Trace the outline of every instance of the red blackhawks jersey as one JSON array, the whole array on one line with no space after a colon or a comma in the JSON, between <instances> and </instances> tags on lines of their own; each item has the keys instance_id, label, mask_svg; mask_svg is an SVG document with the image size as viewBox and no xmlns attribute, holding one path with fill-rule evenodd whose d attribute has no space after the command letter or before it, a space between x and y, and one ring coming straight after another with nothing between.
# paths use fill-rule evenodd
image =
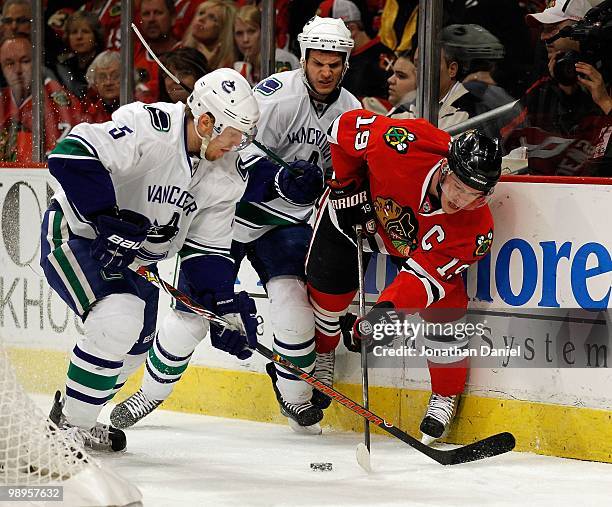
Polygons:
<instances>
[{"instance_id":1,"label":"red blackhawks jersey","mask_svg":"<svg viewBox=\"0 0 612 507\"><path fill-rule=\"evenodd\" d=\"M461 210L453 214L446 214L441 208L437 199L430 196L428 190L435 172L447 163L450 136L422 119L400 120L376 115L369 111L359 109L344 113L332 123L329 132L332 160L336 178L340 183L353 179L360 183L368 181L372 205L377 218L377 232L370 242L370 249L394 256L407 258L397 278L383 293L380 299L394 302L397 307L427 307L445 297L447 291L456 288L458 275L489 252L493 237L493 221L488 205L472 210ZM415 290L420 288L421 297L417 297ZM415 288L415 276L420 282Z\"/></svg>"},{"instance_id":2,"label":"red blackhawks jersey","mask_svg":"<svg viewBox=\"0 0 612 507\"><path fill-rule=\"evenodd\" d=\"M0 161L23 162L31 161L32 157L32 96L27 97L20 106L16 104L11 91L8 87L0 90ZM49 153L55 146L56 142L69 133L71 128L82 121L82 112L80 100L66 90L56 81L46 78L44 83L45 95L44 105L45 131L45 152Z\"/></svg>"}]
</instances>

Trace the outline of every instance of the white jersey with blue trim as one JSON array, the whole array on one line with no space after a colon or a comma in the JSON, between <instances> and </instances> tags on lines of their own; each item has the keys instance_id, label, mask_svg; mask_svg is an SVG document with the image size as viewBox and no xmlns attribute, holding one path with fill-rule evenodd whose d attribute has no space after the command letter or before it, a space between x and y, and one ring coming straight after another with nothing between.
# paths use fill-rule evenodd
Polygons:
<instances>
[{"instance_id":1,"label":"white jersey with blue trim","mask_svg":"<svg viewBox=\"0 0 612 507\"><path fill-rule=\"evenodd\" d=\"M335 101L328 103L320 102L311 98L303 79L303 70L298 70L276 73L261 81L253 90L261 112L256 140L288 163L300 159L319 165L327 174L331 169L331 155L326 133L332 121L342 113L361 107L359 101L348 91L342 88ZM237 241L247 243L256 239L277 225L306 222L312 214L312 206L296 206L280 198L264 203L240 203L237 210L234 237ZM256 163L259 158L267 156L262 150L252 144L240 152L244 165L249 167ZM253 171L250 176L252 184L256 184L257 172Z\"/></svg>"},{"instance_id":2,"label":"white jersey with blue trim","mask_svg":"<svg viewBox=\"0 0 612 507\"><path fill-rule=\"evenodd\" d=\"M148 217L152 225L146 240L137 257L144 265L171 257L181 250L182 259L199 255L221 255L230 259L232 228L236 203L245 191L248 177L238 153L230 152L217 161L201 160L188 154L187 148L185 106L181 104L158 103L146 104L136 102L119 108L112 116L112 121L99 124L80 124L58 145L50 156L76 168L102 165L109 174L118 208L132 210ZM53 196L62 208L72 233L88 238L94 238L96 234L92 224L68 198L63 188ZM95 184L90 188L79 188L80 197L101 191Z\"/></svg>"}]
</instances>

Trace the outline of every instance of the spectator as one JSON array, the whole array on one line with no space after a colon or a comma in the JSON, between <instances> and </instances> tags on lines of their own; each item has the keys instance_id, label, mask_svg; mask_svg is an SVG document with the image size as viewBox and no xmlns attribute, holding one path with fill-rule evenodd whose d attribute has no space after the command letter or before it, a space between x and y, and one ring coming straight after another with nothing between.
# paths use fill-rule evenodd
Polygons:
<instances>
[{"instance_id":1,"label":"spectator","mask_svg":"<svg viewBox=\"0 0 612 507\"><path fill-rule=\"evenodd\" d=\"M541 41L545 42L548 55L548 75L535 82L521 99L516 111L516 117L502 129L506 151L526 148L530 174L553 175L612 175L612 157L610 143L612 99L610 95L610 76L602 74L594 65L581 61L574 63L567 52L578 51L572 55L578 60L584 60L579 42L567 37L555 38L561 29L574 25L590 10L591 4L585 0L570 0L550 6L541 13L527 15L527 23L539 32ZM597 59L609 58L609 48L605 48ZM567 72L562 72L562 60L566 63Z\"/></svg>"},{"instance_id":2,"label":"spectator","mask_svg":"<svg viewBox=\"0 0 612 507\"><path fill-rule=\"evenodd\" d=\"M524 10L521 6L525 1L509 0L444 0L445 15L447 19L444 25L457 24L477 24L490 32L501 42L505 49L504 61L497 71L496 81L511 95L517 97L524 93L532 80L530 74L534 59L534 49L528 28L524 20ZM557 3L564 3L568 0L557 0Z\"/></svg>"},{"instance_id":3,"label":"spectator","mask_svg":"<svg viewBox=\"0 0 612 507\"><path fill-rule=\"evenodd\" d=\"M502 60L504 56L504 47L496 37L479 25L469 24L464 25L456 24L444 28L442 37L446 40L445 47L453 52L459 64L458 78L466 89L475 97L474 114L476 116L509 103L515 100L504 89L497 85L496 79L497 71L496 62ZM499 137L499 130L509 121L509 115L488 122L479 128L489 137Z\"/></svg>"},{"instance_id":4,"label":"spectator","mask_svg":"<svg viewBox=\"0 0 612 507\"><path fill-rule=\"evenodd\" d=\"M106 35L106 49L112 49L119 50L121 46L120 41L121 0L88 0L82 8L83 10L94 13L98 18L103 28Z\"/></svg>"},{"instance_id":5,"label":"spectator","mask_svg":"<svg viewBox=\"0 0 612 507\"><path fill-rule=\"evenodd\" d=\"M402 51L393 64L391 76L387 79L388 89L388 100L383 99L376 97L363 97L362 101L364 108L379 114L391 116L400 108L400 113L406 111L415 102L417 81L416 76L416 68L412 60L412 56L410 51Z\"/></svg>"},{"instance_id":6,"label":"spectator","mask_svg":"<svg viewBox=\"0 0 612 507\"><path fill-rule=\"evenodd\" d=\"M31 36L32 9L30 0L6 0L3 5L2 10L2 35L6 37L18 35L23 35L27 37Z\"/></svg>"},{"instance_id":7,"label":"spectator","mask_svg":"<svg viewBox=\"0 0 612 507\"><path fill-rule=\"evenodd\" d=\"M274 28L276 43L276 47L280 48L287 49L289 45L289 24L298 6L298 2L291 0L275 0L274 5L275 13ZM263 0L236 0L236 6L238 9L246 5L255 5L261 9ZM313 16L316 10L316 4L312 9L312 13L309 18ZM300 6L308 0L300 0ZM291 16L290 13L290 6L291 8Z\"/></svg>"},{"instance_id":8,"label":"spectator","mask_svg":"<svg viewBox=\"0 0 612 507\"><path fill-rule=\"evenodd\" d=\"M261 61L260 52L261 44L260 40L261 32L261 13L258 7L251 5L245 5L238 10L235 18L234 27L234 39L241 59L234 64L234 68L239 72L253 85L257 83L261 80ZM298 58L284 49L276 48L275 53L275 68L274 72L279 72L298 69L300 66Z\"/></svg>"},{"instance_id":9,"label":"spectator","mask_svg":"<svg viewBox=\"0 0 612 507\"><path fill-rule=\"evenodd\" d=\"M120 53L115 51L107 50L96 56L92 63L88 67L86 75L89 87L87 95L83 103L83 121L90 123L99 123L111 120L111 115L120 105Z\"/></svg>"},{"instance_id":10,"label":"spectator","mask_svg":"<svg viewBox=\"0 0 612 507\"><path fill-rule=\"evenodd\" d=\"M32 102L31 98L32 78L32 46L30 40L22 34L3 38L0 42L0 65L9 85L0 92L0 160L23 162L31 160L32 142ZM81 121L81 107L79 101L56 81L47 78L44 83L45 99L45 149L47 153L53 148L57 140L68 133L73 126Z\"/></svg>"},{"instance_id":11,"label":"spectator","mask_svg":"<svg viewBox=\"0 0 612 507\"><path fill-rule=\"evenodd\" d=\"M191 21L195 15L198 6L203 0L175 0L174 4L175 8L175 20L173 24L173 36L178 40L182 39L183 36L188 28Z\"/></svg>"},{"instance_id":12,"label":"spectator","mask_svg":"<svg viewBox=\"0 0 612 507\"><path fill-rule=\"evenodd\" d=\"M416 72L416 68L410 57L410 51L405 51L399 55L392 67L393 74L388 79L388 96L390 104L395 108L389 112L393 115L394 109L403 105L407 107L415 101L417 81Z\"/></svg>"},{"instance_id":13,"label":"spectator","mask_svg":"<svg viewBox=\"0 0 612 507\"><path fill-rule=\"evenodd\" d=\"M387 98L387 79L390 74L390 69L395 57L393 51L383 44L378 36L372 39L366 33L360 12L356 5L350 0L326 0L319 6L320 16L338 18L342 19L350 31L355 44L349 60L349 67L343 80L343 86L360 99L364 97L372 97Z\"/></svg>"},{"instance_id":14,"label":"spectator","mask_svg":"<svg viewBox=\"0 0 612 507\"><path fill-rule=\"evenodd\" d=\"M223 67L232 67L237 58L235 49L233 31L236 8L232 0L206 0L199 6L183 40L183 46L195 48L206 57L210 71Z\"/></svg>"},{"instance_id":15,"label":"spectator","mask_svg":"<svg viewBox=\"0 0 612 507\"><path fill-rule=\"evenodd\" d=\"M173 0L141 0L140 11L140 30L145 40L157 56L176 48L178 44L172 33L172 27L175 17L175 8ZM134 63L136 70L135 99L149 103L159 100L159 65L151 58L141 41L136 41Z\"/></svg>"},{"instance_id":16,"label":"spectator","mask_svg":"<svg viewBox=\"0 0 612 507\"><path fill-rule=\"evenodd\" d=\"M446 28L442 31L441 40L441 46L439 92L439 103L438 128L444 129L462 122L475 115L478 99L473 95L461 84L460 80L463 76L459 52L455 46L452 31ZM393 117L404 118L416 118L415 104L398 106L392 114ZM417 66L418 52L418 47L415 53L415 66Z\"/></svg>"},{"instance_id":17,"label":"spectator","mask_svg":"<svg viewBox=\"0 0 612 507\"><path fill-rule=\"evenodd\" d=\"M69 2L62 2L63 6L56 0L49 0L44 15L45 24L44 27L44 50L45 65L50 68L56 68L59 56L68 51L65 41L65 35L66 23L68 19L80 6L81 1L77 0L77 3L73 2L73 6L69 7L64 4Z\"/></svg>"},{"instance_id":18,"label":"spectator","mask_svg":"<svg viewBox=\"0 0 612 507\"><path fill-rule=\"evenodd\" d=\"M205 58L198 50L191 48L180 48L162 55L160 58L163 64L183 83L191 90L197 80L208 73L207 63ZM162 71L160 73L160 96L159 100L162 102L185 102L189 94L183 87L177 84Z\"/></svg>"},{"instance_id":19,"label":"spectator","mask_svg":"<svg viewBox=\"0 0 612 507\"><path fill-rule=\"evenodd\" d=\"M98 19L94 14L84 11L78 11L67 18L64 34L64 38L69 52L59 56L56 68L56 73L63 86L80 99L84 98L87 93L88 85L86 74L88 68L96 56L104 47L104 34Z\"/></svg>"}]
</instances>

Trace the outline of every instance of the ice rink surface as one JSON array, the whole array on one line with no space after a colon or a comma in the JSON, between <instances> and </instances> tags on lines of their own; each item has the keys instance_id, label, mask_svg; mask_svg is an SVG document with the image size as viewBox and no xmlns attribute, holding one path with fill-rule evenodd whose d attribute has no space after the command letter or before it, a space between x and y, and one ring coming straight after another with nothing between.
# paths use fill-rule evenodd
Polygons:
<instances>
[{"instance_id":1,"label":"ice rink surface","mask_svg":"<svg viewBox=\"0 0 612 507\"><path fill-rule=\"evenodd\" d=\"M128 450L120 455L96 457L139 487L144 495L144 507L205 506L377 506L400 505L429 506L567 506L578 507L612 505L612 465L549 457L525 453L512 453L469 464L444 467L415 451L405 444L392 438L373 436L372 473L367 475L356 463L355 450L361 435L326 431L320 436L297 435L286 426L186 414L158 410L127 432ZM310 462L332 462L332 472L311 471ZM106 408L101 419L105 420L110 408Z\"/></svg>"}]
</instances>

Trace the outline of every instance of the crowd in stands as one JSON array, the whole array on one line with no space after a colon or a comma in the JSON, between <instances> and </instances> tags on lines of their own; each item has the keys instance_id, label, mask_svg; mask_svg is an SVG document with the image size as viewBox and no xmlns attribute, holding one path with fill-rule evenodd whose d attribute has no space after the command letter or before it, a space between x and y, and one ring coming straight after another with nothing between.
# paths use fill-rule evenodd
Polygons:
<instances>
[{"instance_id":1,"label":"crowd in stands","mask_svg":"<svg viewBox=\"0 0 612 507\"><path fill-rule=\"evenodd\" d=\"M501 137L508 158L525 162L511 165L525 173L545 175L612 176L610 143L612 99L611 88L612 0L444 0L444 21L439 37L441 45L438 125L444 129L519 99L514 108L481 126L489 134ZM315 14L343 19L355 43L342 85L358 98L365 108L397 118L415 118L418 113L415 106L419 52L418 42L418 0L275 0L276 72L300 68L299 49L295 38L306 21ZM119 56L121 0L48 0L44 3L45 49L45 148L46 152L78 122L106 122L119 104L121 69ZM201 76L218 67L234 67L254 85L263 78L261 60L261 2L244 0L134 0L134 22L147 42L168 68L189 87ZM0 37L0 161L26 161L31 159L32 2L28 0L1 0ZM185 100L188 92L165 75L136 37L134 43L134 99L145 102ZM601 43L570 33L572 25L588 26L597 14L611 36L601 36Z\"/></svg>"}]
</instances>

